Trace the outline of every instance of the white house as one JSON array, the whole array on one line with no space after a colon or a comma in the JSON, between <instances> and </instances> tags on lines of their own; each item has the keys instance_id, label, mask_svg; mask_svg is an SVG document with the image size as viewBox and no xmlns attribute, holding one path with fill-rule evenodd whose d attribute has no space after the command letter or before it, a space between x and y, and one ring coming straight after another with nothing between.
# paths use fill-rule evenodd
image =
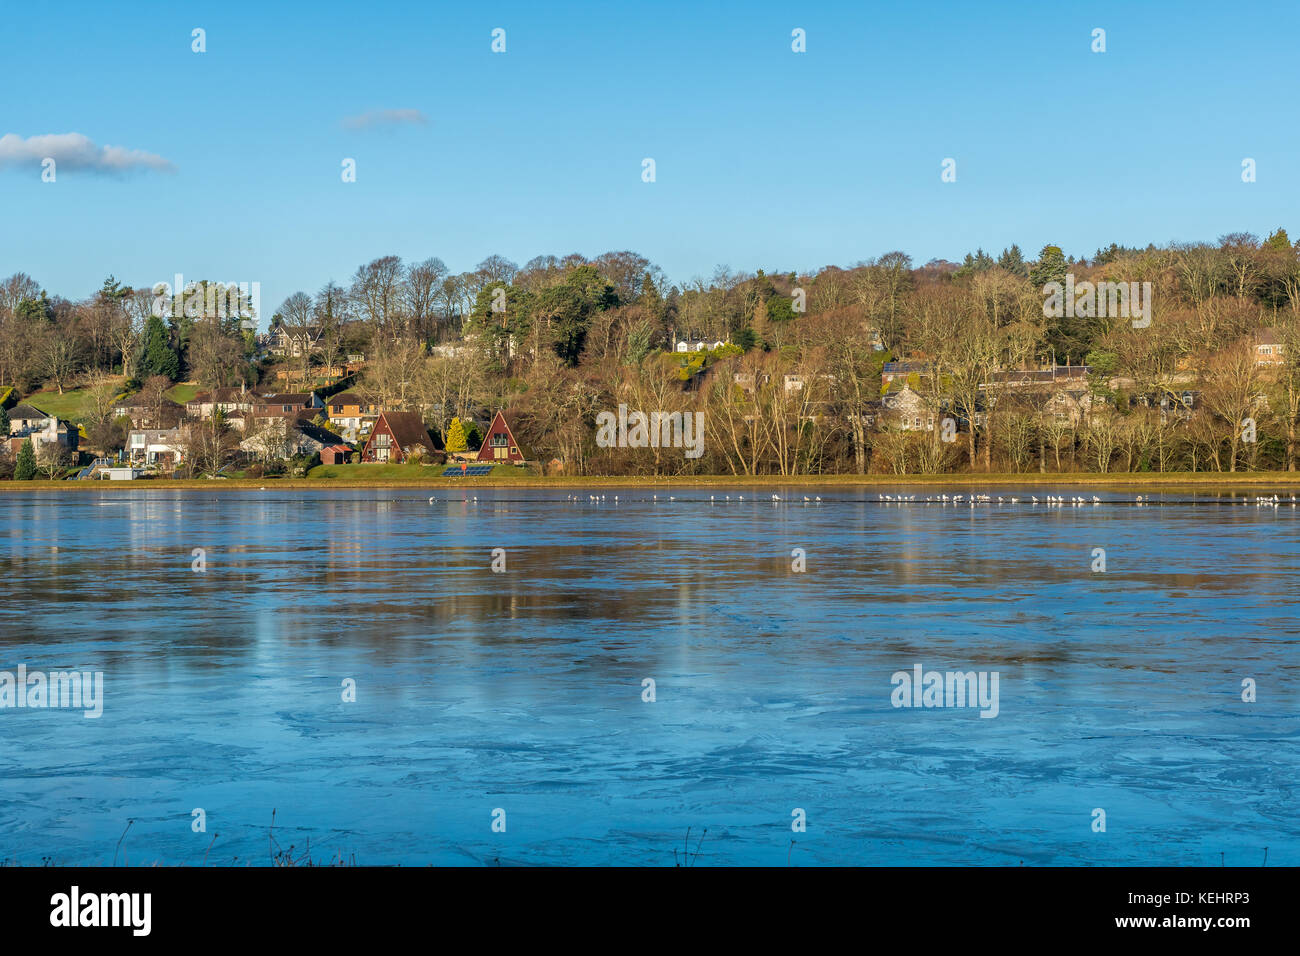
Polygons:
<instances>
[{"instance_id":1,"label":"white house","mask_svg":"<svg viewBox=\"0 0 1300 956\"><path fill-rule=\"evenodd\" d=\"M180 464L184 459L182 430L178 428L171 429L141 429L129 431L127 439L126 454L131 464L136 465L140 464L151 465L159 464L175 466Z\"/></svg>"},{"instance_id":2,"label":"white house","mask_svg":"<svg viewBox=\"0 0 1300 956\"><path fill-rule=\"evenodd\" d=\"M44 445L57 445L75 451L78 446L78 433L75 427L27 404L20 404L9 410L9 445L15 453L24 441L31 440L34 451L39 454Z\"/></svg>"}]
</instances>

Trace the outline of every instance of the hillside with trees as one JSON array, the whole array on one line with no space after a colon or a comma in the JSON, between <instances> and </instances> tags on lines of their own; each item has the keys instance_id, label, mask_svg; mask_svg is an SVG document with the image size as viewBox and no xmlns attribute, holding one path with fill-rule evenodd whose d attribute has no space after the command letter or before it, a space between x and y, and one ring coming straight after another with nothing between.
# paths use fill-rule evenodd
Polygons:
<instances>
[{"instance_id":1,"label":"hillside with trees","mask_svg":"<svg viewBox=\"0 0 1300 956\"><path fill-rule=\"evenodd\" d=\"M68 301L21 272L0 281L0 391L76 398L75 420L96 452L120 449L125 431L112 415L113 400L138 393L158 402L180 381L199 389L256 385L277 369L305 383L351 356L362 357L354 388L386 408L420 410L432 431L461 445L467 425L503 408L534 459L566 474L738 474L1221 471L1296 468L1300 417L1300 253L1280 228L1265 239L1238 232L1212 242L1098 249L1091 257L1073 257L1051 244L1029 259L1018 246L917 265L902 251L814 272L716 270L708 277L674 284L655 264L632 252L537 257L520 266L498 255L455 275L437 257L409 264L390 254L363 265L347 280L292 294L262 323L270 332L299 333L310 346L273 362L242 315L154 315L152 290L128 288L111 276L87 301ZM633 409L705 413L705 455L689 461L673 449L597 448L594 417L621 404ZM1144 326L1122 315L1049 315L1043 287L1069 278L1074 283L1150 283L1150 322ZM0 475L12 475L16 464L7 451Z\"/></svg>"}]
</instances>

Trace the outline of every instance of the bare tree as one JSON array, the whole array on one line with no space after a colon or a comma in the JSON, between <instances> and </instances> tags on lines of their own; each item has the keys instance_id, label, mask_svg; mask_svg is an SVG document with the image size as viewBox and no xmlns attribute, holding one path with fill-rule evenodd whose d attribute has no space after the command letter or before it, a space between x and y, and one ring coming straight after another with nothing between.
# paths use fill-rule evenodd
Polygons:
<instances>
[{"instance_id":1,"label":"bare tree","mask_svg":"<svg viewBox=\"0 0 1300 956\"><path fill-rule=\"evenodd\" d=\"M362 317L371 324L373 330L387 334L396 334L401 331L402 317L402 288L403 269L400 257L390 255L378 258L358 268L354 275L350 293Z\"/></svg>"},{"instance_id":2,"label":"bare tree","mask_svg":"<svg viewBox=\"0 0 1300 956\"><path fill-rule=\"evenodd\" d=\"M442 290L442 284L450 272L440 258L430 258L408 267L403 288L405 312L409 318L412 331L424 340L429 341L435 338L437 303Z\"/></svg>"},{"instance_id":3,"label":"bare tree","mask_svg":"<svg viewBox=\"0 0 1300 956\"><path fill-rule=\"evenodd\" d=\"M293 356L299 359L300 363L303 389L308 388L311 359L319 332L312 300L306 293L298 291L286 298L277 311L283 326L289 334Z\"/></svg>"}]
</instances>

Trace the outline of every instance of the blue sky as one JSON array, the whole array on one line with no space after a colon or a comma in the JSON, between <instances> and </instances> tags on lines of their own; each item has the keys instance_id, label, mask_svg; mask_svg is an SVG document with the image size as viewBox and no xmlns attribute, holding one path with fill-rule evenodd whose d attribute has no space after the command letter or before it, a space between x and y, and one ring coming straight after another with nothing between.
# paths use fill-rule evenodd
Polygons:
<instances>
[{"instance_id":1,"label":"blue sky","mask_svg":"<svg viewBox=\"0 0 1300 956\"><path fill-rule=\"evenodd\" d=\"M521 264L533 255L634 249L682 282L724 263L737 270L809 270L902 249L919 262L1019 243L1028 255L1050 241L1077 255L1109 243L1212 239L1227 231L1299 230L1300 130L1296 117L1298 3L876 3L375 3L8 4L0 18L0 137L68 134L161 157L175 169L101 170L60 165L56 183L41 183L39 159L0 161L0 275L25 270L59 295L85 297L110 273L135 286L185 277L261 282L266 314L290 292L348 279L358 265L376 256L439 257L458 272L497 252ZM420 110L429 121L346 129L344 120L374 110ZM791 53L791 29L807 31L807 53ZM190 52L194 27L206 29L207 53ZM506 29L506 54L489 50L494 27ZM357 160L357 182L340 182L344 157ZM1240 181L1245 156L1257 160L1257 183ZM940 182L941 161L957 160L957 182ZM1090 51L1093 28L1106 29L1106 53ZM656 159L657 182L640 180L644 157Z\"/></svg>"}]
</instances>

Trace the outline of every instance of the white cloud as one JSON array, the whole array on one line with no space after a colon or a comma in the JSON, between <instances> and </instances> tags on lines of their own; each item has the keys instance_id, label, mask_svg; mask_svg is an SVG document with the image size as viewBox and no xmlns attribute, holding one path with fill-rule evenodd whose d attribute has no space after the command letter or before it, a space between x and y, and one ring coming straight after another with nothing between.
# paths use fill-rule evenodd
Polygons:
<instances>
[{"instance_id":1,"label":"white cloud","mask_svg":"<svg viewBox=\"0 0 1300 956\"><path fill-rule=\"evenodd\" d=\"M342 125L349 129L366 129L378 127L408 124L419 125L427 125L429 121L422 111L415 109L388 109L384 110L374 110L355 116L345 118Z\"/></svg>"},{"instance_id":2,"label":"white cloud","mask_svg":"<svg viewBox=\"0 0 1300 956\"><path fill-rule=\"evenodd\" d=\"M118 146L98 146L86 136L78 133L49 134L32 136L25 139L13 132L0 137L0 168L25 164L40 164L46 157L55 159L60 172L80 169L98 172L124 172L140 168L172 173L176 168L174 164L160 156L140 150L133 150Z\"/></svg>"}]
</instances>

